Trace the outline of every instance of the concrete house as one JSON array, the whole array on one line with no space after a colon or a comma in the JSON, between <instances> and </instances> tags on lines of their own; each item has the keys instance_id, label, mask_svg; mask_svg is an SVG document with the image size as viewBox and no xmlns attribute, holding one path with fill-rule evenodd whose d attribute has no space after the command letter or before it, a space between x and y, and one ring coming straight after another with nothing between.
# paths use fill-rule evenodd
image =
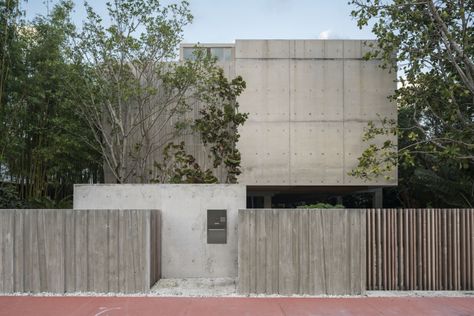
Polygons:
<instances>
[{"instance_id":1,"label":"concrete house","mask_svg":"<svg viewBox=\"0 0 474 316\"><path fill-rule=\"evenodd\" d=\"M357 159L368 144L362 141L363 132L369 121L377 122L382 118L397 119L396 104L387 99L396 89L396 73L380 68L381 60L365 60L364 55L376 46L376 41L354 40L236 40L235 43L203 44L190 43L180 45L180 61L195 57L192 52L198 46L207 50L208 54L215 56L229 78L241 75L248 85L239 99L240 111L249 113L249 117L240 131L239 149L242 155L241 164L242 173L238 179L239 184L247 185L247 206L255 208L266 207L294 207L304 202L308 204L326 201L343 204L343 196L354 193L367 193L376 208L382 206L382 188L397 185L397 170L394 170L389 180L383 177L367 182L347 174L359 163ZM174 140L184 141L187 152L193 155L203 168L213 168L208 155L198 135L183 135ZM220 167L213 172L221 182L225 181L226 174L224 168ZM153 169L152 163L163 159L161 151L157 150L150 161L149 170ZM115 181L105 169L105 183L111 183ZM196 108L188 114L191 120L199 113ZM143 183L139 178L131 182ZM175 128L170 122L169 130Z\"/></svg>"},{"instance_id":2,"label":"concrete house","mask_svg":"<svg viewBox=\"0 0 474 316\"><path fill-rule=\"evenodd\" d=\"M331 197L341 200L343 195L356 192L369 192L375 196L374 206L381 206L381 187L397 185L395 170L391 180L379 179L367 183L351 177L347 173L357 165L357 159L363 150L362 134L369 121L376 121L380 116L397 119L396 106L386 98L395 90L395 74L380 68L377 60L365 61L362 56L372 48L365 41L327 40L238 40L233 44L199 44L218 59L228 77L241 75L247 83L247 88L239 99L240 111L249 112L249 118L240 131L241 136L238 146L242 156L242 173L237 184L116 184L76 185L74 189L74 210L105 209L160 210L162 236L161 245L162 278L205 277L238 277L238 210L260 208L294 208L294 201L309 201ZM201 162L206 163L207 153L195 135L187 135L185 139L187 150ZM181 59L192 58L195 44L182 44ZM216 170L216 176L221 175L222 170Z\"/></svg>"},{"instance_id":3,"label":"concrete house","mask_svg":"<svg viewBox=\"0 0 474 316\"><path fill-rule=\"evenodd\" d=\"M249 118L240 131L241 136L238 147L242 155L242 172L238 183L247 185L248 207L267 207L296 198L319 195L323 197L334 196L340 203L342 195L353 192L369 192L373 194L374 206L381 207L381 187L397 186L397 171L394 170L390 180L381 178L366 182L347 174L358 164L358 158L367 145L362 142L363 131L369 121L377 121L382 117L397 120L397 105L386 98L393 93L396 87L396 73L380 68L381 60L364 60L364 55L372 49L376 41L352 40L236 40L234 44L198 44L207 49L210 54L216 57L229 77L241 75L247 83L247 88L239 99L240 111L249 113ZM181 60L192 58L196 44L181 44Z\"/></svg>"}]
</instances>

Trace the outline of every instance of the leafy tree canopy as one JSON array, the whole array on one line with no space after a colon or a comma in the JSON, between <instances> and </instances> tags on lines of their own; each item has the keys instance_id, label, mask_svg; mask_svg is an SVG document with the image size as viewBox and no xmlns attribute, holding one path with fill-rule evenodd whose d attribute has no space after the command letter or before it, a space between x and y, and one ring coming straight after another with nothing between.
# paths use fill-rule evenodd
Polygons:
<instances>
[{"instance_id":1,"label":"leafy tree canopy","mask_svg":"<svg viewBox=\"0 0 474 316\"><path fill-rule=\"evenodd\" d=\"M430 200L438 205L472 206L474 199L474 61L474 33L473 22L474 0L424 0L416 1L400 0L392 1L370 0L354 0L350 2L355 7L352 13L360 28L372 23L372 30L378 40L377 48L367 58L378 56L384 60L384 67L400 69L400 86L391 98L398 104L399 112L398 126L394 123L381 118L382 124L369 124L364 138L370 144L359 160L359 166L350 174L367 179L386 174L398 164L400 175L399 180L404 204L428 205ZM399 139L398 146L388 140L381 146L372 142L376 137L396 133ZM431 191L432 195L417 199L415 191ZM440 183L458 183L449 188ZM455 187L460 189L453 193Z\"/></svg>"},{"instance_id":2,"label":"leafy tree canopy","mask_svg":"<svg viewBox=\"0 0 474 316\"><path fill-rule=\"evenodd\" d=\"M2 14L2 44L3 60L4 66L0 71L5 79L0 112L0 152L1 182L15 184L22 200L40 199L49 196L54 200L60 200L72 195L72 184L97 180L101 177L101 160L96 149L85 144L83 140L92 136L75 110L76 102L66 85L71 79L70 74L73 69L64 54L73 26L69 19L72 8L72 2L64 1L55 6L48 16L39 16L31 21L25 21L21 14L20 3L13 1L0 2Z\"/></svg>"}]
</instances>

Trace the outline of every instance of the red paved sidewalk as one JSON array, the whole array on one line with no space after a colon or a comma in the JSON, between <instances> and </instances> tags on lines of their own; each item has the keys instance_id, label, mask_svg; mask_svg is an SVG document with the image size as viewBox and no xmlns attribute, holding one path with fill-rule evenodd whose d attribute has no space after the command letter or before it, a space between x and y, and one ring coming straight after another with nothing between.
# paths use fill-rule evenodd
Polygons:
<instances>
[{"instance_id":1,"label":"red paved sidewalk","mask_svg":"<svg viewBox=\"0 0 474 316\"><path fill-rule=\"evenodd\" d=\"M396 297L392 298L368 298L364 297L358 298L176 298L154 297L50 297L4 296L0 298L0 315L72 315L91 315L95 316L116 315L221 315L225 316L240 315L257 315L261 316L270 315L474 315L474 297L452 298L435 297L415 298Z\"/></svg>"}]
</instances>

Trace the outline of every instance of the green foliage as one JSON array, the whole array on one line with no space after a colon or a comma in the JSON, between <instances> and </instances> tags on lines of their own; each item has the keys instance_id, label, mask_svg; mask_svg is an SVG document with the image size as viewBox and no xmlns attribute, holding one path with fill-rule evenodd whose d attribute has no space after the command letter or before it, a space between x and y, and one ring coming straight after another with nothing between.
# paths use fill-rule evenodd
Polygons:
<instances>
[{"instance_id":1,"label":"green foliage","mask_svg":"<svg viewBox=\"0 0 474 316\"><path fill-rule=\"evenodd\" d=\"M54 200L47 196L34 198L29 200L28 205L29 203L29 208L40 209L72 209L73 205L72 195L70 195L58 200Z\"/></svg>"},{"instance_id":2,"label":"green foliage","mask_svg":"<svg viewBox=\"0 0 474 316\"><path fill-rule=\"evenodd\" d=\"M398 132L395 120L390 120L383 117L377 125L372 120L364 130L363 141L369 144L358 159L358 166L351 171L349 175L369 180L383 175L387 180L391 179L390 174L394 168L396 168L398 159L397 150L397 143L390 138L383 141L382 145L378 145L377 143L381 138L393 136L397 136Z\"/></svg>"},{"instance_id":3,"label":"green foliage","mask_svg":"<svg viewBox=\"0 0 474 316\"><path fill-rule=\"evenodd\" d=\"M213 169L223 166L226 172L226 183L236 183L237 177L240 173L240 165L241 157L236 145L239 139L238 128L246 121L248 114L239 112L237 98L243 91L246 85L244 80L239 76L231 80L225 77L222 69L216 62L215 58L207 55L206 50L195 47L195 59L187 60L163 75L165 85L177 89L189 87L187 91L189 98L182 99L184 111L190 111L196 106L199 110L199 116L194 120L177 120L175 127L179 132L199 135L203 146L207 150ZM160 165L158 178L162 182L172 181L173 175L165 168L166 164L164 160ZM179 179L183 171L178 168L173 170ZM205 171L213 173L211 168ZM195 160L193 163L199 164Z\"/></svg>"},{"instance_id":4,"label":"green foliage","mask_svg":"<svg viewBox=\"0 0 474 316\"><path fill-rule=\"evenodd\" d=\"M237 97L242 93L246 86L245 81L239 76L230 81L225 77L221 68L216 68L209 80L209 85L206 86L206 90L200 92L200 97L206 106L199 112L201 117L196 120L194 126L200 134L205 146L209 144L214 168L216 168L223 163L227 172L227 176L226 183L237 183L237 176L241 173L240 168L241 155L236 146L240 136L238 132L238 127L244 124L249 114L238 112L238 106Z\"/></svg>"},{"instance_id":5,"label":"green foliage","mask_svg":"<svg viewBox=\"0 0 474 316\"><path fill-rule=\"evenodd\" d=\"M350 174L368 180L388 173L398 164L401 202L406 206L470 206L474 201L472 186L474 178L474 34L471 29L474 24L474 1L445 0L441 1L408 1L351 0L355 8L352 14L357 20L360 28L372 23L372 32L377 36L378 44L366 58L382 57L384 68L399 68L401 75L399 80L401 85L390 99L398 104L399 114L398 126L382 123L380 129L369 125L364 138L367 142L367 148L359 159L359 166ZM398 149L390 140L381 144L395 129L398 137ZM462 187L458 193L441 184L456 182ZM380 142L373 142L376 137Z\"/></svg>"},{"instance_id":6,"label":"green foliage","mask_svg":"<svg viewBox=\"0 0 474 316\"><path fill-rule=\"evenodd\" d=\"M162 75L172 70L173 66L170 62L176 57L176 47L182 39L183 27L191 22L192 18L186 1L164 5L158 0L117 0L106 3L107 22L86 2L85 6L87 17L79 33L74 34L69 53L70 59L75 63L76 79L81 85L70 85L70 89L77 97L77 106L83 118L88 124L92 134L91 141L98 147L106 166L118 183L137 181L148 182L148 174L146 170L150 154L165 145L165 141L155 138L152 131L162 129L161 123L169 121L170 117L183 115L185 111L182 100L185 90L167 86Z\"/></svg>"},{"instance_id":7,"label":"green foliage","mask_svg":"<svg viewBox=\"0 0 474 316\"><path fill-rule=\"evenodd\" d=\"M2 185L4 186L0 186L0 209L13 209L26 208L28 204L24 201L26 200L21 199L15 186L11 185Z\"/></svg>"},{"instance_id":8,"label":"green foliage","mask_svg":"<svg viewBox=\"0 0 474 316\"><path fill-rule=\"evenodd\" d=\"M19 2L18 0L0 0L0 114L2 114L2 110L4 110L4 105L7 101L7 97L5 93L10 87L8 78L13 67L15 67L18 61L16 58L17 51L16 30L21 20L20 21L21 14Z\"/></svg>"},{"instance_id":9,"label":"green foliage","mask_svg":"<svg viewBox=\"0 0 474 316\"><path fill-rule=\"evenodd\" d=\"M160 176L153 180L151 182L160 183L166 182L169 183L217 183L217 178L213 175L212 170L208 169L203 171L192 155L186 153L184 141L177 145L171 142L164 148L163 155L163 159L162 163L155 163L155 166Z\"/></svg>"},{"instance_id":10,"label":"green foliage","mask_svg":"<svg viewBox=\"0 0 474 316\"><path fill-rule=\"evenodd\" d=\"M72 8L72 1L61 1L47 17L38 16L33 21L13 20L14 26L10 29L15 32L9 50L10 58L10 66L7 78L8 85L1 109L0 125L0 162L3 172L1 177L7 181L15 181L18 185L20 198L24 200L50 198L57 202L65 196L72 193L72 184L86 182L100 176L102 167L100 158L95 148L89 147L83 139L90 139L91 135L85 122L77 115L75 98L69 93L66 83L70 84L72 68L66 59L64 51L69 35L73 28L69 18Z\"/></svg>"},{"instance_id":11,"label":"green foliage","mask_svg":"<svg viewBox=\"0 0 474 316\"><path fill-rule=\"evenodd\" d=\"M315 204L306 205L296 207L298 208L311 209L340 209L344 208L344 205L340 204L333 205L328 203L317 203Z\"/></svg>"},{"instance_id":12,"label":"green foliage","mask_svg":"<svg viewBox=\"0 0 474 316\"><path fill-rule=\"evenodd\" d=\"M235 145L238 140L237 128L244 122L246 115L238 113L236 98L246 85L240 76L230 81L225 78L215 59L203 54L191 62L175 63L178 45L182 40L183 28L192 21L188 2L184 1L165 5L156 0L117 0L106 3L109 22L105 22L86 2L87 17L78 33L70 19L74 3L70 0L59 1L48 16L39 16L29 22L22 17L21 2L12 0L0 1L0 63L0 160L1 180L15 183L19 193L19 198L39 207L56 207L70 204L73 183L101 181L104 164L112 172L117 182L150 181L149 166L152 153L164 150L165 163L158 164L167 178L161 180L168 182L212 183L217 181L212 169L201 168L193 157L187 154L183 144L165 146L171 141L189 133L198 134L209 151L213 167L224 166L228 175L227 182L234 182L240 171L240 155ZM189 114L197 105L201 116L197 122L188 120ZM169 122L173 122L175 129L163 135L156 131L169 130ZM165 171L165 164L171 169Z\"/></svg>"}]
</instances>

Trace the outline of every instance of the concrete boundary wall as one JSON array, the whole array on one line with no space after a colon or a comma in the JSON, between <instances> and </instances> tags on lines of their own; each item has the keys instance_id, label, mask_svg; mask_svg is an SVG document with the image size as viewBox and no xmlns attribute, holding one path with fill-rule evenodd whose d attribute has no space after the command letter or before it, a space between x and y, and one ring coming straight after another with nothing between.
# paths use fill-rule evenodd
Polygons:
<instances>
[{"instance_id":1,"label":"concrete boundary wall","mask_svg":"<svg viewBox=\"0 0 474 316\"><path fill-rule=\"evenodd\" d=\"M2 209L0 213L0 293L27 292L37 293L42 292L62 293L71 292L98 292L119 293L147 292L160 276L160 214L157 210L20 210Z\"/></svg>"},{"instance_id":2,"label":"concrete boundary wall","mask_svg":"<svg viewBox=\"0 0 474 316\"><path fill-rule=\"evenodd\" d=\"M238 289L241 294L255 293L291 295L296 294L304 294L317 295L322 294L337 295L360 294L365 292L366 268L365 252L366 248L366 210L344 209L253 209L239 211L239 274Z\"/></svg>"},{"instance_id":3,"label":"concrete boundary wall","mask_svg":"<svg viewBox=\"0 0 474 316\"><path fill-rule=\"evenodd\" d=\"M237 277L237 218L238 210L246 207L246 186L237 184L99 184L95 185L74 185L74 209L105 209L109 208L126 209L159 209L162 217L162 278L176 278L199 277L209 278L220 277ZM207 244L207 210L226 210L227 216L227 244Z\"/></svg>"}]
</instances>

